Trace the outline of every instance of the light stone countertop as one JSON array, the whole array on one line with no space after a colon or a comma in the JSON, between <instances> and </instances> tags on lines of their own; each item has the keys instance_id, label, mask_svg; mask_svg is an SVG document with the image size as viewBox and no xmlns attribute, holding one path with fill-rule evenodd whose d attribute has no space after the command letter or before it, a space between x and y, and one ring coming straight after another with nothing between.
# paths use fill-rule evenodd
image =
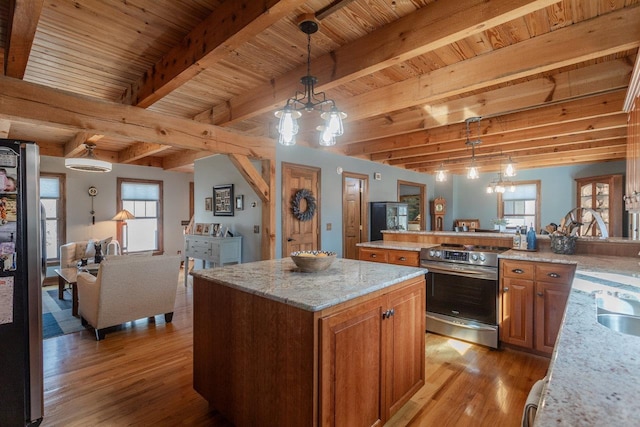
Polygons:
<instances>
[{"instance_id":1,"label":"light stone countertop","mask_svg":"<svg viewBox=\"0 0 640 427\"><path fill-rule=\"evenodd\" d=\"M278 301L309 311L315 312L352 299L425 274L427 270L423 268L410 267L388 264L337 258L327 270L313 273L301 272L289 257L281 259L260 261L217 268L192 271L194 276L217 281L230 287Z\"/></svg>"},{"instance_id":2,"label":"light stone countertop","mask_svg":"<svg viewBox=\"0 0 640 427\"><path fill-rule=\"evenodd\" d=\"M512 250L500 254L500 258L530 261L568 263L576 264L576 272L563 321L550 363L548 380L544 387L534 426L636 426L640 417L640 338L615 332L597 322L595 297L590 294L594 291L620 291L640 299L640 257L626 257L573 255L561 255L550 252L524 252Z\"/></svg>"},{"instance_id":3,"label":"light stone countertop","mask_svg":"<svg viewBox=\"0 0 640 427\"><path fill-rule=\"evenodd\" d=\"M440 244L405 242L397 241L386 242L382 240L367 242L362 242L355 245L361 247L365 247L377 249L392 249L396 250L417 251L419 252L422 248L426 248L438 246Z\"/></svg>"}]
</instances>

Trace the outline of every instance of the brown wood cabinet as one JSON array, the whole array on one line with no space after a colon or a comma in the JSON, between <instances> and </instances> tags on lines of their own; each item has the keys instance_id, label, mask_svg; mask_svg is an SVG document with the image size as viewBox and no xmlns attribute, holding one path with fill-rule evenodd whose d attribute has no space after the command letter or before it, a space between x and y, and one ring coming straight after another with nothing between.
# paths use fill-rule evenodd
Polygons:
<instances>
[{"instance_id":1,"label":"brown wood cabinet","mask_svg":"<svg viewBox=\"0 0 640 427\"><path fill-rule=\"evenodd\" d=\"M381 425L397 411L424 383L424 283L418 283L392 292L357 306L320 319L321 353L321 425L370 426Z\"/></svg>"},{"instance_id":2,"label":"brown wood cabinet","mask_svg":"<svg viewBox=\"0 0 640 427\"><path fill-rule=\"evenodd\" d=\"M576 206L580 208L589 208L598 212L607 226L607 231L609 236L622 237L623 209L623 181L621 173L615 175L609 175L576 179L577 189L577 202ZM588 212L583 212L581 223L585 224L581 226L580 235L587 236L599 236L602 234L592 219L592 214Z\"/></svg>"},{"instance_id":3,"label":"brown wood cabinet","mask_svg":"<svg viewBox=\"0 0 640 427\"><path fill-rule=\"evenodd\" d=\"M552 263L538 263L523 261L501 260L500 269L502 316L500 328L500 338L502 342L514 345L549 355L553 350L566 305L575 271L575 265Z\"/></svg>"},{"instance_id":4,"label":"brown wood cabinet","mask_svg":"<svg viewBox=\"0 0 640 427\"><path fill-rule=\"evenodd\" d=\"M418 267L420 262L419 257L420 253L417 251L399 250L364 247L359 247L359 260L394 264Z\"/></svg>"},{"instance_id":5,"label":"brown wood cabinet","mask_svg":"<svg viewBox=\"0 0 640 427\"><path fill-rule=\"evenodd\" d=\"M425 383L424 345L425 279L421 276L317 312L311 312L198 277L194 277L194 388L217 410L237 425L286 426L319 426L340 425L359 426L382 425L395 412Z\"/></svg>"}]
</instances>

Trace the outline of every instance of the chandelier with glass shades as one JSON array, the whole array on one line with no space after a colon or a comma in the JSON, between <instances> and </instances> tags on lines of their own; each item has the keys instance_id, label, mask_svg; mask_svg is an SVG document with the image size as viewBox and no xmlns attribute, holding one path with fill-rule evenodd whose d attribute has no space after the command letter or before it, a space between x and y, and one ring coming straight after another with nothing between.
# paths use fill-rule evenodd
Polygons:
<instances>
[{"instance_id":1,"label":"chandelier with glass shades","mask_svg":"<svg viewBox=\"0 0 640 427\"><path fill-rule=\"evenodd\" d=\"M472 152L470 165L467 168L466 178L475 180L479 178L479 168L476 163L476 159L490 157L494 157L494 155L476 156L474 147L482 143L481 138L471 139L471 124L476 122L478 126L477 135L480 135L480 123L481 117L472 117L465 120L466 134L466 139L465 144L471 147ZM515 166L516 162L509 156L506 168L502 172L502 159L500 163L500 170L498 180L491 183L487 189L488 193L498 192L503 194L504 190L502 176L511 178L516 176L516 170ZM435 178L436 182L443 182L447 180L447 171L445 168L445 162L441 162L440 166L435 171ZM498 156L504 156L501 152Z\"/></svg>"},{"instance_id":2,"label":"chandelier with glass shades","mask_svg":"<svg viewBox=\"0 0 640 427\"><path fill-rule=\"evenodd\" d=\"M338 109L333 99L327 99L324 92L315 92L316 77L311 75L310 68L311 44L311 35L319 30L318 22L314 19L313 14L307 14L300 17L298 26L303 33L307 34L307 75L303 76L300 81L304 87L304 91L296 91L294 97L288 99L283 109L276 111L275 115L279 118L278 128L279 136L279 143L283 145L294 145L296 141L296 136L299 130L297 119L301 117L301 111L319 111L325 124L316 128L319 132L319 144L323 146L333 146L336 142L336 137L344 133L343 120L347 115Z\"/></svg>"}]
</instances>

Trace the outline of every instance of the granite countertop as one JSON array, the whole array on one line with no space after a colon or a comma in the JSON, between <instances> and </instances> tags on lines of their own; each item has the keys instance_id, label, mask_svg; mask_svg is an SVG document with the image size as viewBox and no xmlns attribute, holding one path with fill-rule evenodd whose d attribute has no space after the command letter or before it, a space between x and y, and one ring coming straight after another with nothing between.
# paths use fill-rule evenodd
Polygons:
<instances>
[{"instance_id":1,"label":"granite countertop","mask_svg":"<svg viewBox=\"0 0 640 427\"><path fill-rule=\"evenodd\" d=\"M400 241L396 241L386 242L382 240L370 242L362 242L355 245L361 247L366 247L378 249L392 249L396 250L417 251L419 252L422 248L426 248L438 246L440 244L424 243L404 242Z\"/></svg>"},{"instance_id":2,"label":"granite countertop","mask_svg":"<svg viewBox=\"0 0 640 427\"><path fill-rule=\"evenodd\" d=\"M209 269L192 271L194 276L217 281L230 287L278 301L309 311L315 312L352 299L425 274L427 269L388 264L337 258L328 270L312 273L301 272L289 257L281 259L261 261Z\"/></svg>"},{"instance_id":3,"label":"granite countertop","mask_svg":"<svg viewBox=\"0 0 640 427\"><path fill-rule=\"evenodd\" d=\"M576 264L576 272L563 321L550 363L548 379L543 390L534 426L585 426L608 425L615 426L636 425L640 411L640 382L640 338L615 332L598 323L596 319L596 304L592 291L613 292L623 292L640 299L640 257L626 257L573 255L562 255L549 252L524 252L512 250L500 254L500 258L530 261L568 263Z\"/></svg>"}]
</instances>

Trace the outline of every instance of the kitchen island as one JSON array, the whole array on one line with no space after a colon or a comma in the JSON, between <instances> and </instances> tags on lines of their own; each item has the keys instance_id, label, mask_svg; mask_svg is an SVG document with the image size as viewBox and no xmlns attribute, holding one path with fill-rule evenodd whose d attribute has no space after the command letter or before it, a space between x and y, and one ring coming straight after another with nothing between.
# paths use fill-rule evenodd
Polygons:
<instances>
[{"instance_id":1,"label":"kitchen island","mask_svg":"<svg viewBox=\"0 0 640 427\"><path fill-rule=\"evenodd\" d=\"M384 424L424 383L424 353L425 269L342 259L336 259L328 270L315 273L301 273L290 258L250 263L194 272L194 388L209 401L210 405L238 426L249 425L273 426L360 425Z\"/></svg>"}]
</instances>

